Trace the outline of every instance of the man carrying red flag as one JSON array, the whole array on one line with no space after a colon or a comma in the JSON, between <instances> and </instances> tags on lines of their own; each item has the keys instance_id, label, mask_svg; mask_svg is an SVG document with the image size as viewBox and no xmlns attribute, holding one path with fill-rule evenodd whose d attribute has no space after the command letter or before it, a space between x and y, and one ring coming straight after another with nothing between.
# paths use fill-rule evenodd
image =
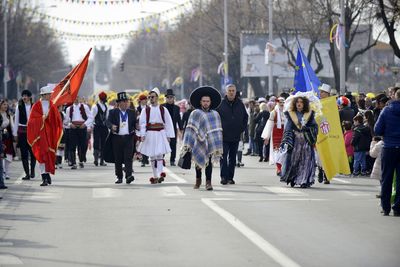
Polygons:
<instances>
[{"instance_id":1,"label":"man carrying red flag","mask_svg":"<svg viewBox=\"0 0 400 267\"><path fill-rule=\"evenodd\" d=\"M57 108L50 99L55 85L48 84L50 85L44 86L40 90L41 99L33 105L29 119L27 129L27 138L28 142L32 148L32 151L36 159L39 163L39 166L42 178L42 182L41 186L46 186L51 183L51 179L50 174L55 174L55 167L56 151L63 132L62 120Z\"/></svg>"}]
</instances>

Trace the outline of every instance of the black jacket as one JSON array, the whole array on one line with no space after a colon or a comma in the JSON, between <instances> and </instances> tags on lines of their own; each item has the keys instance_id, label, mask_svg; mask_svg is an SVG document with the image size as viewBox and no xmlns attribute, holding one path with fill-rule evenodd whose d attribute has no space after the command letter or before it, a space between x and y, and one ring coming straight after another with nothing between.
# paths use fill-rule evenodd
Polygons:
<instances>
[{"instance_id":1,"label":"black jacket","mask_svg":"<svg viewBox=\"0 0 400 267\"><path fill-rule=\"evenodd\" d=\"M349 122L353 123L353 119L356 114L352 108L350 107L344 107L343 109L339 111L340 121L342 125L343 120L344 121L351 121Z\"/></svg>"},{"instance_id":2,"label":"black jacket","mask_svg":"<svg viewBox=\"0 0 400 267\"><path fill-rule=\"evenodd\" d=\"M223 142L236 142L240 141L240 135L245 129L247 125L248 121L248 115L246 111L245 107L240 98L236 98L233 102L228 101L226 96L222 101L220 105L217 110L221 118L223 133Z\"/></svg>"},{"instance_id":3,"label":"black jacket","mask_svg":"<svg viewBox=\"0 0 400 267\"><path fill-rule=\"evenodd\" d=\"M116 134L117 132L118 134L120 122L120 109L117 108L109 111L109 116L107 121L107 125L111 130L113 124L117 126ZM135 111L131 110L132 109L127 109L128 116L128 120L129 134L132 135L135 133L136 117Z\"/></svg>"},{"instance_id":4,"label":"black jacket","mask_svg":"<svg viewBox=\"0 0 400 267\"><path fill-rule=\"evenodd\" d=\"M268 120L270 116L270 113L267 111L265 110L258 113L254 120L255 125L256 123L255 134L254 138L261 138L261 135Z\"/></svg>"},{"instance_id":5,"label":"black jacket","mask_svg":"<svg viewBox=\"0 0 400 267\"><path fill-rule=\"evenodd\" d=\"M357 152L369 151L372 138L370 129L364 125L359 125L354 128L353 138L351 142L354 148L354 151Z\"/></svg>"},{"instance_id":6,"label":"black jacket","mask_svg":"<svg viewBox=\"0 0 400 267\"><path fill-rule=\"evenodd\" d=\"M167 103L162 105L163 106L167 109L171 117L173 124L175 132L175 136L176 136L177 130L177 126L178 124L178 128L181 130L183 129L182 124L182 122L180 114L180 109L177 105L173 104L169 104Z\"/></svg>"}]
</instances>

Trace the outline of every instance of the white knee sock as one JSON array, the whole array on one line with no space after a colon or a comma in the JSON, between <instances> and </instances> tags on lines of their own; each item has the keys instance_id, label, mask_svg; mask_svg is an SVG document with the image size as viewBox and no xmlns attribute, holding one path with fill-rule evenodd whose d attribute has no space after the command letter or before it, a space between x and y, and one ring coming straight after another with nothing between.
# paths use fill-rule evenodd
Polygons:
<instances>
[{"instance_id":1,"label":"white knee sock","mask_svg":"<svg viewBox=\"0 0 400 267\"><path fill-rule=\"evenodd\" d=\"M46 171L45 164L43 163L39 163L39 165L40 173L43 174L48 173Z\"/></svg>"}]
</instances>

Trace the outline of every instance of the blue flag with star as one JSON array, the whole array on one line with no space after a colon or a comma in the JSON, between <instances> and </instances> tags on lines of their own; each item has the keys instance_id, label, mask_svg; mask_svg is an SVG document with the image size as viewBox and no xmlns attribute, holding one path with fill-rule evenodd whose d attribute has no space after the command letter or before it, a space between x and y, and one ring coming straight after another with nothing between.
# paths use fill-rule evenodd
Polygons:
<instances>
[{"instance_id":1,"label":"blue flag with star","mask_svg":"<svg viewBox=\"0 0 400 267\"><path fill-rule=\"evenodd\" d=\"M301 47L298 42L298 51L296 61L295 71L294 84L294 89L295 89L294 93L298 92L302 92L313 91L319 96L319 87L321 83L315 73L310 64Z\"/></svg>"}]
</instances>

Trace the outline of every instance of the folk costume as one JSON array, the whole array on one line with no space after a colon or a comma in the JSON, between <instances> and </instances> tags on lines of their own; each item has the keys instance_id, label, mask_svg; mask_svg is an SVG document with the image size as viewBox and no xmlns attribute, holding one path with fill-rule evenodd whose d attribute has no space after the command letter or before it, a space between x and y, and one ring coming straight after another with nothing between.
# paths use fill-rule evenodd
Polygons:
<instances>
[{"instance_id":1,"label":"folk costume","mask_svg":"<svg viewBox=\"0 0 400 267\"><path fill-rule=\"evenodd\" d=\"M64 155L65 157L65 145L66 137L65 133L64 124L63 125L63 131L64 129L63 135L58 146L56 154L56 168L58 169L62 169L62 160ZM59 108L59 112L60 116L62 122L64 122L65 117L65 113L61 110Z\"/></svg>"},{"instance_id":2,"label":"folk costume","mask_svg":"<svg viewBox=\"0 0 400 267\"><path fill-rule=\"evenodd\" d=\"M100 166L106 166L103 158L102 151L109 131L106 124L109 113L109 109L107 103L107 96L103 91L99 95L99 102L95 104L92 108L92 118L94 118L93 137L94 158L94 162L95 166L99 166L99 158L100 160Z\"/></svg>"},{"instance_id":3,"label":"folk costume","mask_svg":"<svg viewBox=\"0 0 400 267\"><path fill-rule=\"evenodd\" d=\"M178 105L166 103L162 105L168 110L168 111L172 119L175 134L175 138L171 138L170 141L171 154L170 155L170 162L171 166L175 166L176 152L177 138L177 133L178 127L181 132L183 130L181 117L180 114L180 109ZM175 96L172 89L167 89L166 96L167 97L173 97Z\"/></svg>"},{"instance_id":4,"label":"folk costume","mask_svg":"<svg viewBox=\"0 0 400 267\"><path fill-rule=\"evenodd\" d=\"M88 143L88 131L92 126L93 121L92 114L89 108L86 104L82 103L75 103L67 108L66 112L65 121L64 123L70 127L69 136L70 140L69 144L70 148L70 158L72 166L72 169L77 169L76 160L76 150L78 150L79 164L79 168L84 168L84 162L86 162L86 155Z\"/></svg>"},{"instance_id":5,"label":"folk costume","mask_svg":"<svg viewBox=\"0 0 400 267\"><path fill-rule=\"evenodd\" d=\"M0 127L2 135L2 144L5 147L3 152L4 152L2 156L3 160L3 171L5 179L10 179L9 174L10 166L15 156L15 152L13 144L13 137L12 133L13 125L13 117L8 113L10 112L6 111L0 113Z\"/></svg>"},{"instance_id":6,"label":"folk costume","mask_svg":"<svg viewBox=\"0 0 400 267\"><path fill-rule=\"evenodd\" d=\"M141 135L145 137L144 141L141 145L139 150L141 154L149 156L153 171L153 177L149 179L152 184L162 182L166 176L163 170L165 162L164 161L164 155L170 153L171 151L170 145L167 138L174 138L175 134L172 119L167 109L157 104L149 106L141 112L139 123ZM154 92L159 96L160 94L159 89L155 88L150 92Z\"/></svg>"},{"instance_id":7,"label":"folk costume","mask_svg":"<svg viewBox=\"0 0 400 267\"><path fill-rule=\"evenodd\" d=\"M206 190L213 190L211 183L212 173L212 166L214 162L219 162L223 154L223 140L221 119L219 113L215 109L221 104L221 95L215 88L206 86L208 87L200 87L193 91L190 97L190 101L195 109L190 114L183 138L182 156L189 152L192 154L192 160L195 164L196 168L196 183L193 189L198 189L202 182L201 176L202 174L202 169L205 168L206 180ZM203 96L209 96L211 99L211 105L209 110L203 110L199 102Z\"/></svg>"},{"instance_id":8,"label":"folk costume","mask_svg":"<svg viewBox=\"0 0 400 267\"><path fill-rule=\"evenodd\" d=\"M274 156L276 151L279 149L282 140L286 118L283 111L283 107L276 105L273 111L271 111L269 119L267 122L261 135L262 139L270 139L269 165L276 164L276 171L279 176L281 172L281 164L276 162L276 160ZM284 100L283 98L279 98L279 100Z\"/></svg>"},{"instance_id":9,"label":"folk costume","mask_svg":"<svg viewBox=\"0 0 400 267\"><path fill-rule=\"evenodd\" d=\"M304 188L309 187L314 183L316 160L314 146L317 140L318 126L314 117L314 111L310 111L305 113L291 110L284 113L288 121L286 122L282 143L287 149L287 157L283 168L283 175L281 180L292 186L299 185Z\"/></svg>"},{"instance_id":10,"label":"folk costume","mask_svg":"<svg viewBox=\"0 0 400 267\"><path fill-rule=\"evenodd\" d=\"M15 111L15 115L14 119L15 119L13 131L13 136L17 138L18 142L17 144L20 149L21 155L21 159L24 171L25 171L25 177L21 178L24 180L28 180L35 177L35 170L36 160L29 145L27 141L27 123L31 110L32 106L32 102L26 103L21 99L18 103L17 107ZM33 94L28 90L23 90L21 96L26 96L30 98ZM28 162L30 157L30 163Z\"/></svg>"},{"instance_id":11,"label":"folk costume","mask_svg":"<svg viewBox=\"0 0 400 267\"><path fill-rule=\"evenodd\" d=\"M136 130L136 137L139 139L140 139L141 136L140 133L140 126L139 121L142 110L146 109L147 105L142 105L141 102L142 101L146 100L147 102L147 96L143 94L141 94L138 99L139 103L139 104L136 110L137 119ZM137 150L137 157L140 159L141 163L141 167L145 167L147 163L148 164L149 164L149 160L148 156L140 154L139 150L138 152ZM140 143L140 140L139 140L138 139L137 145L141 144Z\"/></svg>"},{"instance_id":12,"label":"folk costume","mask_svg":"<svg viewBox=\"0 0 400 267\"><path fill-rule=\"evenodd\" d=\"M29 119L27 129L27 139L29 144L32 148L32 151L36 159L39 163L39 166L43 182L40 186L47 186L47 184L51 184L51 179L50 174L55 174L55 169L56 151L59 143L62 136L63 130L61 118L57 107L50 101L44 100L40 100L33 105ZM54 88L54 85L48 85L41 88L39 93L42 95L47 94L51 94Z\"/></svg>"},{"instance_id":13,"label":"folk costume","mask_svg":"<svg viewBox=\"0 0 400 267\"><path fill-rule=\"evenodd\" d=\"M111 131L107 138L104 148L103 153L105 161L115 163L115 174L117 178L115 182L117 184L122 183L123 175L123 169L122 165L124 165L126 183L129 184L134 181L132 164L134 151L134 139L136 120L136 115L134 111L128 108L128 109L124 111L119 108L115 108L109 112L107 124ZM128 100L128 95L124 92L117 93L117 102ZM112 128L116 125L116 129ZM113 157L109 157L111 153Z\"/></svg>"}]
</instances>

